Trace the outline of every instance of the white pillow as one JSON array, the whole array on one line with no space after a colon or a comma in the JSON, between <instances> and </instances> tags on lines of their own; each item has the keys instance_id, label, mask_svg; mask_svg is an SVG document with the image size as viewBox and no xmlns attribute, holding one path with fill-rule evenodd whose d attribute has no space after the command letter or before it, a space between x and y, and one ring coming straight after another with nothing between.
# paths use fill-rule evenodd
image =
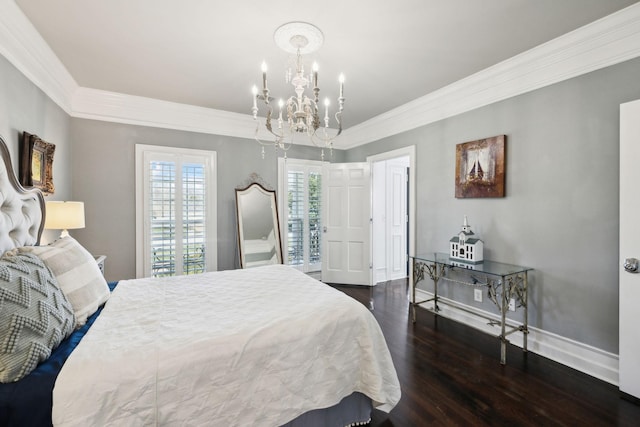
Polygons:
<instances>
[{"instance_id":1,"label":"white pillow","mask_svg":"<svg viewBox=\"0 0 640 427\"><path fill-rule=\"evenodd\" d=\"M76 318L76 327L85 325L87 318L91 315L103 304L108 300L110 293L107 283L94 257L72 237L68 236L54 241L46 246L21 247L20 252L30 252L36 254L49 268L57 280L61 289L73 307Z\"/></svg>"}]
</instances>

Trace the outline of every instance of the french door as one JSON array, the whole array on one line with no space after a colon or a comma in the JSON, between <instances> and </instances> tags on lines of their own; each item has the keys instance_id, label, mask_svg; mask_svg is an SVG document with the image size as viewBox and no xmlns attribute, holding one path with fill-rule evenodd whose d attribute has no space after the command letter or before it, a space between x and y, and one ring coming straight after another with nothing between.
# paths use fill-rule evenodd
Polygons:
<instances>
[{"instance_id":1,"label":"french door","mask_svg":"<svg viewBox=\"0 0 640 427\"><path fill-rule=\"evenodd\" d=\"M304 272L315 272L321 270L322 260L321 210L322 204L322 162L281 158L279 166L281 181L281 198L282 224L284 248L284 258L286 263L295 267Z\"/></svg>"},{"instance_id":2,"label":"french door","mask_svg":"<svg viewBox=\"0 0 640 427\"><path fill-rule=\"evenodd\" d=\"M136 149L136 204L137 208L136 273L138 277L154 277L201 273L217 269L217 259L216 230L217 224L215 182L215 152L209 151L143 145L137 144Z\"/></svg>"}]
</instances>

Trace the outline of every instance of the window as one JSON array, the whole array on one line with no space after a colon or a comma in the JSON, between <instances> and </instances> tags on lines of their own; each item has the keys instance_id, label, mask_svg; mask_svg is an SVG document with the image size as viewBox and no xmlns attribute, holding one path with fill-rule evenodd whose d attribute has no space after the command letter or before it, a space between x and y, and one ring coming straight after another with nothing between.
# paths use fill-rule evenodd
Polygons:
<instances>
[{"instance_id":1,"label":"window","mask_svg":"<svg viewBox=\"0 0 640 427\"><path fill-rule=\"evenodd\" d=\"M138 277L154 277L201 273L217 269L217 231L215 170L216 158L215 152L208 151L143 145L136 145L137 251L136 269Z\"/></svg>"},{"instance_id":2,"label":"window","mask_svg":"<svg viewBox=\"0 0 640 427\"><path fill-rule=\"evenodd\" d=\"M286 195L284 205L281 201L283 216L283 221L285 225L282 229L287 233L283 235L284 251L284 258L287 264L295 266L304 272L319 271L321 267L321 242L322 238L321 207L322 175L322 162L286 159L286 161L282 160L280 169L281 179L283 186L281 193Z\"/></svg>"}]
</instances>

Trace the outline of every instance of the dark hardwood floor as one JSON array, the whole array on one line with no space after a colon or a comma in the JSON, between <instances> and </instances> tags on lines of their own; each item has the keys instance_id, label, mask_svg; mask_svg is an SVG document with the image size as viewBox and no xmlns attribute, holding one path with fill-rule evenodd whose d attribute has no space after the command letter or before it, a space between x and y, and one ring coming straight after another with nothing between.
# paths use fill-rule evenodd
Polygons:
<instances>
[{"instance_id":1,"label":"dark hardwood floor","mask_svg":"<svg viewBox=\"0 0 640 427\"><path fill-rule=\"evenodd\" d=\"M520 348L511 345L508 349L506 367L499 364L499 342L497 338L432 313L425 309L418 309L416 324L410 322L407 280L379 284L373 288L365 287L332 285L369 307L373 303L373 313L379 322L387 341L400 380L402 395L400 402L389 414L374 409L370 427L433 426L640 426L640 405L622 398L617 387L535 354L522 352Z\"/></svg>"}]
</instances>

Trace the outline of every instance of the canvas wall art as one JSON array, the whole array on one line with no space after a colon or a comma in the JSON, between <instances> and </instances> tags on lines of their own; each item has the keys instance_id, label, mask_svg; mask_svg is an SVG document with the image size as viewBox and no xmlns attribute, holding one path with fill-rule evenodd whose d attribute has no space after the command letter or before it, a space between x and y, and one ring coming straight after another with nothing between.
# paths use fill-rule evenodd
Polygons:
<instances>
[{"instance_id":1,"label":"canvas wall art","mask_svg":"<svg viewBox=\"0 0 640 427\"><path fill-rule=\"evenodd\" d=\"M493 137L457 144L456 149L455 198L505 197L505 149L506 135L500 135Z\"/></svg>"}]
</instances>

